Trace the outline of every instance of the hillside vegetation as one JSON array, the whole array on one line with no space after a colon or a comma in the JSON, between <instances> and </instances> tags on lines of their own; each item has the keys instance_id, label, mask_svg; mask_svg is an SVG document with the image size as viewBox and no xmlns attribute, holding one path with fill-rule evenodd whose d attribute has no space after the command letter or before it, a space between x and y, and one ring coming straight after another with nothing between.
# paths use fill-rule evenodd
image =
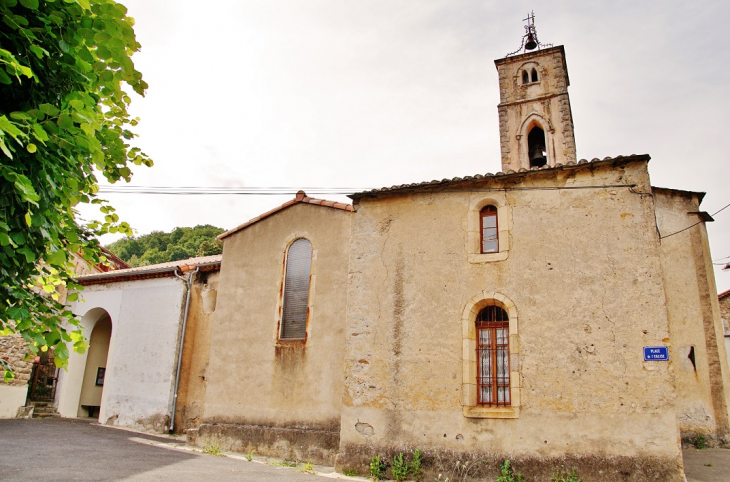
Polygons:
<instances>
[{"instance_id":1,"label":"hillside vegetation","mask_svg":"<svg viewBox=\"0 0 730 482\"><path fill-rule=\"evenodd\" d=\"M192 228L186 227L179 227L168 233L160 231L154 231L143 236L123 238L105 247L111 251L133 267L143 266L184 259L192 257L213 255L222 253L222 243L215 240L216 236L224 232L224 229L208 225L199 225Z\"/></svg>"}]
</instances>

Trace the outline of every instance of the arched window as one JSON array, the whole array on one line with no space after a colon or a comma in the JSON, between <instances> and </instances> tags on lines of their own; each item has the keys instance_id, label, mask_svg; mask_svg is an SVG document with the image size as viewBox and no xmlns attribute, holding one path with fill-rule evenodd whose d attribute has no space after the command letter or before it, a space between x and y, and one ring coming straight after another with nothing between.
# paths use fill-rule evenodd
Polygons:
<instances>
[{"instance_id":1,"label":"arched window","mask_svg":"<svg viewBox=\"0 0 730 482\"><path fill-rule=\"evenodd\" d=\"M491 204L483 208L480 213L481 235L481 253L495 253L499 251L498 229L497 216L497 208Z\"/></svg>"},{"instance_id":2,"label":"arched window","mask_svg":"<svg viewBox=\"0 0 730 482\"><path fill-rule=\"evenodd\" d=\"M511 404L510 387L509 342L509 322L507 312L499 306L491 305L483 308L479 313L476 320L477 349L477 401L478 405L501 406L507 406Z\"/></svg>"},{"instance_id":3,"label":"arched window","mask_svg":"<svg viewBox=\"0 0 730 482\"><path fill-rule=\"evenodd\" d=\"M533 67L531 74L531 80L532 82L536 82L539 80L537 70L534 68Z\"/></svg>"},{"instance_id":4,"label":"arched window","mask_svg":"<svg viewBox=\"0 0 730 482\"><path fill-rule=\"evenodd\" d=\"M306 327L308 312L312 246L309 240L301 237L292 243L287 251L282 316L280 334L279 339L306 339Z\"/></svg>"},{"instance_id":5,"label":"arched window","mask_svg":"<svg viewBox=\"0 0 730 482\"><path fill-rule=\"evenodd\" d=\"M528 135L528 152L530 167L541 167L547 164L547 154L545 136L543 129L537 126L533 126Z\"/></svg>"},{"instance_id":6,"label":"arched window","mask_svg":"<svg viewBox=\"0 0 730 482\"><path fill-rule=\"evenodd\" d=\"M529 76L526 70L523 70L522 73L522 78L523 84L525 84L529 83Z\"/></svg>"}]
</instances>

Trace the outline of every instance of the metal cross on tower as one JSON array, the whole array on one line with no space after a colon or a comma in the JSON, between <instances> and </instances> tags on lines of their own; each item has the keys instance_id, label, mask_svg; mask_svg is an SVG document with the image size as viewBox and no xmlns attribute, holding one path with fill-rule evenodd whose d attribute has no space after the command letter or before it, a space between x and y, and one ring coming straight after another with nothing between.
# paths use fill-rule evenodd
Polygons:
<instances>
[{"instance_id":1,"label":"metal cross on tower","mask_svg":"<svg viewBox=\"0 0 730 482\"><path fill-rule=\"evenodd\" d=\"M522 39L520 47L515 51L507 54L506 57L512 56L517 54L524 49L525 53L530 50L553 47L553 44L542 44L538 39L536 28L534 22L534 11L529 13L523 21L528 22L524 27L526 32Z\"/></svg>"}]
</instances>

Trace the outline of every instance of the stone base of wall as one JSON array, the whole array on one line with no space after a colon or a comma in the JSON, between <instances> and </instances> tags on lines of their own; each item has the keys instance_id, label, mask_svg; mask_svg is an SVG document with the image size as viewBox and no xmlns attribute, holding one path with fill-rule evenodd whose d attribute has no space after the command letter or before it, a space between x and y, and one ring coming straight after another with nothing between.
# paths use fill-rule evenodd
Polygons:
<instances>
[{"instance_id":1,"label":"stone base of wall","mask_svg":"<svg viewBox=\"0 0 730 482\"><path fill-rule=\"evenodd\" d=\"M644 482L648 480L683 482L684 478L681 456L677 458L638 455L632 456L598 455L577 455L573 454L555 457L535 455L531 456L517 456L484 452L462 452L431 450L423 448L422 464L424 475L421 480L455 480L494 481L500 474L499 467L506 459L510 460L515 473L520 473L524 475L525 480L552 480L556 474L566 475L573 469L582 480L594 482ZM395 455L402 452L407 462L412 460L414 447L389 448L355 445L341 448L335 464L336 471L341 472L347 469L356 470L359 475L368 475L371 457L379 454L388 466L387 476L391 478L390 466Z\"/></svg>"},{"instance_id":2,"label":"stone base of wall","mask_svg":"<svg viewBox=\"0 0 730 482\"><path fill-rule=\"evenodd\" d=\"M700 430L681 430L681 440L683 448L693 447L702 448L712 448L716 447L725 448L730 448L730 434L708 430L698 429Z\"/></svg>"},{"instance_id":3,"label":"stone base of wall","mask_svg":"<svg viewBox=\"0 0 730 482\"><path fill-rule=\"evenodd\" d=\"M303 462L309 462L317 464L334 465L335 459L339 446L339 429L334 431L300 428L284 428L254 425L215 423L204 423L197 429L188 430L188 444L200 447L210 444L218 444L221 450L245 453L254 452L258 455Z\"/></svg>"}]
</instances>

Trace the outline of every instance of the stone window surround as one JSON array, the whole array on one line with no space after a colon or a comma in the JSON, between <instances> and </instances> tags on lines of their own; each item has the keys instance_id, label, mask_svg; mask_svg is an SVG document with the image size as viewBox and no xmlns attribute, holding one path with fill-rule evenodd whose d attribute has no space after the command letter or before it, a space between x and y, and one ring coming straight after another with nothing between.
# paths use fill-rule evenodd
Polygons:
<instances>
[{"instance_id":1,"label":"stone window surround","mask_svg":"<svg viewBox=\"0 0 730 482\"><path fill-rule=\"evenodd\" d=\"M510 209L507 201L505 193L498 193L489 193L489 197L479 197L472 199L471 205L469 209L467 225L467 250L469 263L475 264L507 260L509 255L511 223ZM481 210L487 205L494 205L497 209L498 242L499 248L498 252L492 253L481 253Z\"/></svg>"},{"instance_id":2,"label":"stone window surround","mask_svg":"<svg viewBox=\"0 0 730 482\"><path fill-rule=\"evenodd\" d=\"M541 67L539 63L533 60L529 60L521 64L515 71L514 77L516 85L526 85L526 86L539 84L542 80L545 74L545 70ZM532 81L532 70L536 71L538 75L538 81ZM522 72L526 72L529 83L522 82Z\"/></svg>"},{"instance_id":3,"label":"stone window surround","mask_svg":"<svg viewBox=\"0 0 730 482\"><path fill-rule=\"evenodd\" d=\"M317 244L310 233L303 231L298 231L291 234L286 238L280 253L280 260L279 264L281 268L280 277L280 289L278 293L274 323L274 340L277 345L300 344L310 338L312 328L311 323L314 316L314 300L316 280L316 263L318 251ZM286 258L289 248L297 240L305 237L311 244L312 248L312 254L310 272L310 280L308 304L308 314L306 326L306 340L292 340L280 338L281 324L283 313L283 296L285 287L286 269Z\"/></svg>"},{"instance_id":4,"label":"stone window surround","mask_svg":"<svg viewBox=\"0 0 730 482\"><path fill-rule=\"evenodd\" d=\"M554 141L554 137L555 129L551 122L540 114L536 112L532 112L524 119L519 128L518 133L515 137L519 143L523 137L526 139L522 149L520 149L520 167L530 170L530 163L529 154L527 146L527 137L534 126L540 127L543 131L545 136L547 157L547 165L551 167L555 167L555 156L552 154L555 152Z\"/></svg>"},{"instance_id":5,"label":"stone window surround","mask_svg":"<svg viewBox=\"0 0 730 482\"><path fill-rule=\"evenodd\" d=\"M513 419L519 417L521 398L521 378L518 370L519 362L518 315L516 308L513 302L503 294L489 291L482 291L471 299L467 304L462 315L463 346L462 361L462 403L463 417L475 418ZM476 346L476 317L483 308L490 305L495 305L501 307L507 312L509 319L510 379L510 389L511 405L506 407L491 407L478 405L476 385L477 373Z\"/></svg>"}]
</instances>

